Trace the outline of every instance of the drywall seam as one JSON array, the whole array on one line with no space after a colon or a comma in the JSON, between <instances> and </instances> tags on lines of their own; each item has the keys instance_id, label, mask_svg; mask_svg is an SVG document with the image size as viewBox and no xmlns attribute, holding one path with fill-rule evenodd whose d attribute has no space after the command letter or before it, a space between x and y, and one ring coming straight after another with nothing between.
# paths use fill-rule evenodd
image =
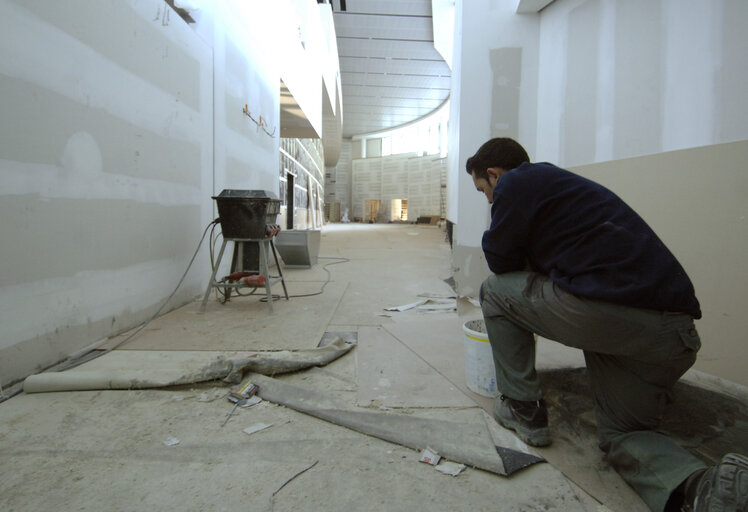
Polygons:
<instances>
[{"instance_id":1,"label":"drywall seam","mask_svg":"<svg viewBox=\"0 0 748 512\"><path fill-rule=\"evenodd\" d=\"M4 21L4 30L0 32L0 47L14 49L10 51L0 52L0 69L4 74L21 79L45 88L92 108L98 108L138 126L167 137L198 143L202 143L203 133L201 126L204 121L200 113L179 101L175 101L175 97L111 61L55 27L25 14L22 10L6 3L0 3L0 16ZM76 56L81 66L70 66L71 56ZM44 40L40 42L34 34L44 34ZM152 108L161 104L162 108ZM143 102L148 97L151 101Z\"/></svg>"},{"instance_id":2,"label":"drywall seam","mask_svg":"<svg viewBox=\"0 0 748 512\"><path fill-rule=\"evenodd\" d=\"M8 347L39 336L77 325L85 325L115 315L121 315L123 311L139 311L162 301L165 293L173 289L187 265L190 254L177 259L151 261L119 269L79 272L71 276L49 279L37 282L27 282L0 288L0 323L3 327L0 348ZM112 286L117 286L117 293L111 294Z\"/></svg>"},{"instance_id":3,"label":"drywall seam","mask_svg":"<svg viewBox=\"0 0 748 512\"><path fill-rule=\"evenodd\" d=\"M44 199L59 198L73 199L84 198L88 200L103 199L124 200L168 206L187 205L201 205L204 200L203 192L197 187L161 180L134 177L100 172L100 169L90 169L91 172L71 172L63 166L36 164L0 159L0 166L3 170L3 188L0 196L37 194Z\"/></svg>"}]
</instances>

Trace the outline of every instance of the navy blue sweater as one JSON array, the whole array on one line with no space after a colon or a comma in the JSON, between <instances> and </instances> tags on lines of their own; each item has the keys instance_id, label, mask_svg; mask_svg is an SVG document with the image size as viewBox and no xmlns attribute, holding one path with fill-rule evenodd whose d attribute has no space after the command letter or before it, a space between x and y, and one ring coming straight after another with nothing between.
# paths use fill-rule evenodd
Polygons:
<instances>
[{"instance_id":1,"label":"navy blue sweater","mask_svg":"<svg viewBox=\"0 0 748 512\"><path fill-rule=\"evenodd\" d=\"M525 163L503 175L494 189L490 228L483 234L482 247L491 272L498 274L526 269L528 263L533 271L547 275L562 289L578 296L634 307L664 311L688 313L695 318L701 318L700 307L691 282L681 265L643 219L611 191L594 182L548 163Z\"/></svg>"}]
</instances>

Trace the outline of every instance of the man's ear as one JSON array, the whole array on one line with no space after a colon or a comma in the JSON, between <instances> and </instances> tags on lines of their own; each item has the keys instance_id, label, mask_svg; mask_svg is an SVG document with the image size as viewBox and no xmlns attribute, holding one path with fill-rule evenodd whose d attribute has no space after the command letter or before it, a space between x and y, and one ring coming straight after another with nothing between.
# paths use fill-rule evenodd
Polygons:
<instances>
[{"instance_id":1,"label":"man's ear","mask_svg":"<svg viewBox=\"0 0 748 512\"><path fill-rule=\"evenodd\" d=\"M503 175L506 171L504 169L496 167L490 167L486 169L487 174L497 179Z\"/></svg>"},{"instance_id":2,"label":"man's ear","mask_svg":"<svg viewBox=\"0 0 748 512\"><path fill-rule=\"evenodd\" d=\"M492 187L495 187L499 180L501 176L507 172L507 171L502 168L496 167L490 167L486 169L488 181Z\"/></svg>"}]
</instances>

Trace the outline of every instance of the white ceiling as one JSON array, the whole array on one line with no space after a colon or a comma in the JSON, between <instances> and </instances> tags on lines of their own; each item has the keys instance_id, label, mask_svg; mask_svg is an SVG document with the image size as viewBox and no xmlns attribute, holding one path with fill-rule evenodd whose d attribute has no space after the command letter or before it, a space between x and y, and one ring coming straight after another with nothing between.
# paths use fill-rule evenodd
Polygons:
<instances>
[{"instance_id":1,"label":"white ceiling","mask_svg":"<svg viewBox=\"0 0 748 512\"><path fill-rule=\"evenodd\" d=\"M343 124L342 132L344 137L384 130L411 122L433 111L449 97L451 70L434 47L431 0L325 0L332 5L339 57L341 77Z\"/></svg>"}]
</instances>

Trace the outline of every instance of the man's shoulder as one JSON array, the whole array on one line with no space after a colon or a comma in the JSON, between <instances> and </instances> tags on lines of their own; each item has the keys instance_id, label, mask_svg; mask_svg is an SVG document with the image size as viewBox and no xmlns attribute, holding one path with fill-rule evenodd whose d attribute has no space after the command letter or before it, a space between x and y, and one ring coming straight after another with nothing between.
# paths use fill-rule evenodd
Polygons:
<instances>
[{"instance_id":1,"label":"man's shoulder","mask_svg":"<svg viewBox=\"0 0 748 512\"><path fill-rule=\"evenodd\" d=\"M550 163L540 162L538 163L525 163L504 175L497 185L497 190L503 195L518 198L532 198L537 202L549 197L555 200L561 199L585 198L585 200L600 201L620 200L613 192L596 182Z\"/></svg>"},{"instance_id":2,"label":"man's shoulder","mask_svg":"<svg viewBox=\"0 0 748 512\"><path fill-rule=\"evenodd\" d=\"M551 163L545 162L532 163L526 162L509 172L506 176L512 176L512 179L521 182L531 183L536 186L543 184L549 184L553 186L577 187L586 188L590 187L597 188L603 188L597 182Z\"/></svg>"},{"instance_id":3,"label":"man's shoulder","mask_svg":"<svg viewBox=\"0 0 748 512\"><path fill-rule=\"evenodd\" d=\"M525 162L518 167L510 171L505 175L506 181L505 185L515 187L529 186L536 187L559 180L579 178L578 176L553 164L545 162L533 163Z\"/></svg>"},{"instance_id":4,"label":"man's shoulder","mask_svg":"<svg viewBox=\"0 0 748 512\"><path fill-rule=\"evenodd\" d=\"M574 174L569 171L549 162L525 162L515 169L518 173L535 174L565 175Z\"/></svg>"}]
</instances>

